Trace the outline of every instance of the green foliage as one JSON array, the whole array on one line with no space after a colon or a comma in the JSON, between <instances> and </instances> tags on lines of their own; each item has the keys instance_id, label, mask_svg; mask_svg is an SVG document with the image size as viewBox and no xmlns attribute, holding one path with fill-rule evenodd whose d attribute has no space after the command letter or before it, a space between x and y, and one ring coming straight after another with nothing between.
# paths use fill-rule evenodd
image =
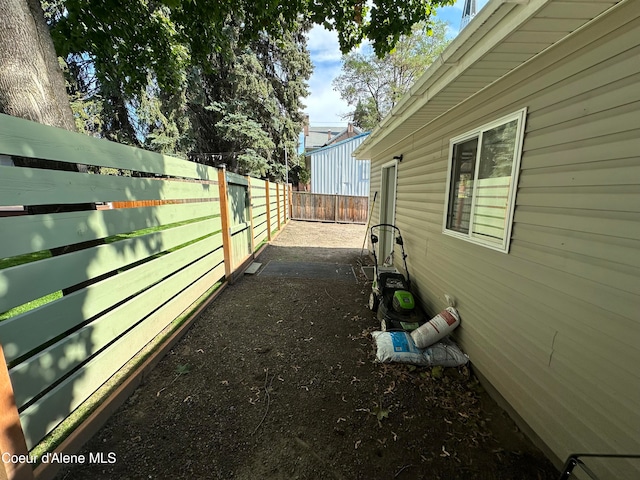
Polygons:
<instances>
[{"instance_id":1,"label":"green foliage","mask_svg":"<svg viewBox=\"0 0 640 480\"><path fill-rule=\"evenodd\" d=\"M58 54L63 57L73 110L79 130L88 134L202 161L224 163L233 171L281 180L286 177L285 158L294 159L298 133L302 127L301 99L308 95L307 82L312 71L305 34L314 22L338 31L342 51L346 53L365 39L370 39L378 56L388 51L419 21L428 21L433 7L451 3L453 0L375 0L367 6L363 0L320 2L308 0L278 0L221 2L212 0L135 0L124 2L113 0L43 0L42 4ZM361 126L370 123L374 110L370 102L361 102L365 109L359 117ZM299 162L289 162L293 176L304 179L308 173Z\"/></svg>"},{"instance_id":2,"label":"green foliage","mask_svg":"<svg viewBox=\"0 0 640 480\"><path fill-rule=\"evenodd\" d=\"M149 72L153 74L161 88L176 91L184 81L184 68L189 60L189 50L182 40L178 26L171 20L169 8L151 2L136 0L125 2L116 1L64 0L65 14L53 21L51 31L58 54L64 57L71 55L86 55L91 59L97 80L103 83L118 82L123 95L133 95L146 86Z\"/></svg>"},{"instance_id":3,"label":"green foliage","mask_svg":"<svg viewBox=\"0 0 640 480\"><path fill-rule=\"evenodd\" d=\"M208 109L220 113L223 118L214 125L222 138L232 145L232 152L241 152L236 157L238 165L233 165L231 169L255 176L265 176L268 170L272 152L275 147L274 142L260 124L243 113L239 112L233 112L226 103L214 102Z\"/></svg>"},{"instance_id":4,"label":"green foliage","mask_svg":"<svg viewBox=\"0 0 640 480\"><path fill-rule=\"evenodd\" d=\"M289 166L290 170L289 175L289 182L293 184L301 184L305 185L310 183L310 171L306 168L305 159L304 155L296 154L289 158Z\"/></svg>"},{"instance_id":5,"label":"green foliage","mask_svg":"<svg viewBox=\"0 0 640 480\"><path fill-rule=\"evenodd\" d=\"M75 94L70 97L70 104L75 120L77 131L92 136L99 136L103 128L102 114L103 112L102 103L96 98L87 99L81 94Z\"/></svg>"},{"instance_id":6,"label":"green foliage","mask_svg":"<svg viewBox=\"0 0 640 480\"><path fill-rule=\"evenodd\" d=\"M354 124L366 130L371 130L376 126L410 88L417 79L442 52L448 43L446 36L446 24L438 21L429 25L422 23L414 26L411 34L399 37L394 49L388 54L381 58L376 55L373 49L365 49L363 53L353 53L343 56L342 72L333 82L334 87L347 102L356 107L351 114Z\"/></svg>"},{"instance_id":7,"label":"green foliage","mask_svg":"<svg viewBox=\"0 0 640 480\"><path fill-rule=\"evenodd\" d=\"M369 98L362 100L358 100L355 109L352 114L352 121L355 126L365 131L371 131L381 120L373 98Z\"/></svg>"},{"instance_id":8,"label":"green foliage","mask_svg":"<svg viewBox=\"0 0 640 480\"><path fill-rule=\"evenodd\" d=\"M361 43L365 39L370 40L375 56L382 57L392 50L401 37L411 35L413 26L422 22L429 27L431 15L437 7L453 4L455 0L373 0L369 3L362 0L340 0L342 1L320 2L310 1L308 6L311 20L315 23L322 24L329 29L333 29L337 31L342 54L346 54Z\"/></svg>"}]
</instances>

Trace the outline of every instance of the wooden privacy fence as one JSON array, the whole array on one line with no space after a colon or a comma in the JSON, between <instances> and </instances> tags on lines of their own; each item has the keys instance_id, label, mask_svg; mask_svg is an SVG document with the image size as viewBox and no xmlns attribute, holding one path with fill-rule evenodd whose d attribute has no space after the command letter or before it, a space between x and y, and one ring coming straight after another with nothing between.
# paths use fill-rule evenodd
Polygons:
<instances>
[{"instance_id":1,"label":"wooden privacy fence","mask_svg":"<svg viewBox=\"0 0 640 480\"><path fill-rule=\"evenodd\" d=\"M258 246L282 228L289 218L289 187L166 156L2 115L0 115L0 155L5 160L0 169L0 206L24 205L31 214L0 218L0 347L0 442L6 473L9 479L33 478L32 464L8 461L11 455L26 454L135 355L192 306L251 260ZM137 176L118 176L53 169L53 161L138 171ZM96 201L111 208L95 208Z\"/></svg>"},{"instance_id":2,"label":"wooden privacy fence","mask_svg":"<svg viewBox=\"0 0 640 480\"><path fill-rule=\"evenodd\" d=\"M368 218L368 197L321 194L293 191L291 199L291 213L292 219L318 221L349 223L366 223Z\"/></svg>"}]
</instances>

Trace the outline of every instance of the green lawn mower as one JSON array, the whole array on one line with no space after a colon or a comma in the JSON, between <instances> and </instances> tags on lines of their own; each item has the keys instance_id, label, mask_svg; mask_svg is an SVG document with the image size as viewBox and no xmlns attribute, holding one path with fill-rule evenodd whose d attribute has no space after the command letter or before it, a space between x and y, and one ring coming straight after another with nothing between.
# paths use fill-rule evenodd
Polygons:
<instances>
[{"instance_id":1,"label":"green lawn mower","mask_svg":"<svg viewBox=\"0 0 640 480\"><path fill-rule=\"evenodd\" d=\"M374 262L374 278L368 306L373 312L377 312L377 317L380 322L382 331L397 330L412 331L424 323L424 319L417 309L414 298L410 290L410 279L407 266L403 240L399 228L390 224L379 224L371 227L370 232ZM394 267L388 265L393 254L393 249L386 259L379 265L380 260L376 251L380 233L388 234L390 230L395 240L394 245L400 245L406 277Z\"/></svg>"}]
</instances>

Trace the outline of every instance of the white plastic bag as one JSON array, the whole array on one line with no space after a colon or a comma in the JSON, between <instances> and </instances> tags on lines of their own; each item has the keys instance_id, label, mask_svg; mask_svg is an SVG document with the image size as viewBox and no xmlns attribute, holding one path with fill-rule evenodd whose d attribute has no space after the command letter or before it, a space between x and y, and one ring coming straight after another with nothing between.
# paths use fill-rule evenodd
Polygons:
<instances>
[{"instance_id":1,"label":"white plastic bag","mask_svg":"<svg viewBox=\"0 0 640 480\"><path fill-rule=\"evenodd\" d=\"M447 337L445 337L440 341L423 350L423 354L429 359L429 365L440 365L446 367L454 367L464 365L468 362L469 359L467 355L463 353L455 343Z\"/></svg>"},{"instance_id":2,"label":"white plastic bag","mask_svg":"<svg viewBox=\"0 0 640 480\"><path fill-rule=\"evenodd\" d=\"M458 312L452 307L448 307L434 317L428 322L411 332L411 335L417 348L425 348L437 342L451 333L460 323L460 318Z\"/></svg>"}]
</instances>

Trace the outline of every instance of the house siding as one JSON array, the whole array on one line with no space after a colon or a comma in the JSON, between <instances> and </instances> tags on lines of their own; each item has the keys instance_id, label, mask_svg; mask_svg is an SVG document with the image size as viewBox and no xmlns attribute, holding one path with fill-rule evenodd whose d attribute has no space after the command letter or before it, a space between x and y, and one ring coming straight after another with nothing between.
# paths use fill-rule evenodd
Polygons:
<instances>
[{"instance_id":1,"label":"house siding","mask_svg":"<svg viewBox=\"0 0 640 480\"><path fill-rule=\"evenodd\" d=\"M311 192L321 194L332 194L352 196L367 196L370 188L369 180L370 162L355 160L352 156L353 151L364 141L367 135L363 134L341 142L333 146L328 146L310 153L311 163Z\"/></svg>"},{"instance_id":2,"label":"house siding","mask_svg":"<svg viewBox=\"0 0 640 480\"><path fill-rule=\"evenodd\" d=\"M640 326L640 14L637 2L625 2L379 155L372 159L371 193L380 189L380 166L402 152L404 159L399 165L395 223L401 228L409 256L408 263L419 296L431 314L445 307L444 293L455 296L463 322L456 335L474 365L559 461L574 452L640 453L640 381L638 373ZM528 109L510 252L504 254L442 234L449 142L451 138L524 107ZM633 478L639 471L622 461L603 478ZM379 207L375 207L373 223L379 218Z\"/></svg>"}]
</instances>

